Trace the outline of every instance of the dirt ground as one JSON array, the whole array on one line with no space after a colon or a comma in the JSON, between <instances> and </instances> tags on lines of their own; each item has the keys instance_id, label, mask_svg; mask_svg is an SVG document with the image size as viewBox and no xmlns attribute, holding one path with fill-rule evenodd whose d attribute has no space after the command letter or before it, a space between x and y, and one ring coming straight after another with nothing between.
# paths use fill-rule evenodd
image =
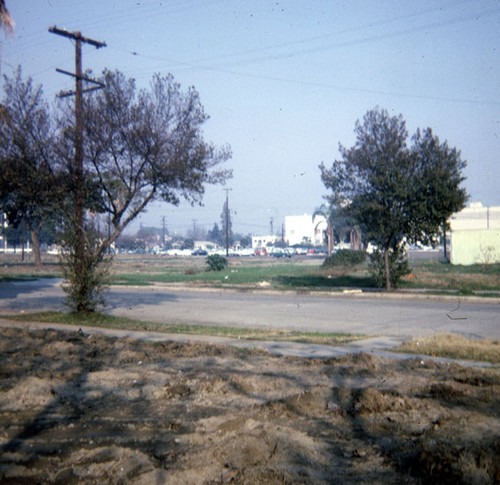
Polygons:
<instances>
[{"instance_id":1,"label":"dirt ground","mask_svg":"<svg viewBox=\"0 0 500 485\"><path fill-rule=\"evenodd\" d=\"M245 351L203 344L155 343L69 331L5 328L0 330L0 483L173 484L293 484L407 483L474 484L500 483L500 371L496 369L463 368L455 364L437 364L430 360L385 360L364 354L326 360L272 357L263 351Z\"/></svg>"}]
</instances>

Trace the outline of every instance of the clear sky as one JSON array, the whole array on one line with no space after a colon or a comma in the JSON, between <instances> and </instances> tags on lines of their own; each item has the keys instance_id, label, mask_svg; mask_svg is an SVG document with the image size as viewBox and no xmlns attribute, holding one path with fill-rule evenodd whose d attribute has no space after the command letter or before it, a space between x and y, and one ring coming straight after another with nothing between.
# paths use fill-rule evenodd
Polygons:
<instances>
[{"instance_id":1,"label":"clear sky","mask_svg":"<svg viewBox=\"0 0 500 485\"><path fill-rule=\"evenodd\" d=\"M311 214L322 202L326 191L320 179L319 163L329 163L339 157L338 145L353 146L354 123L375 106L404 116L409 132L430 126L441 139L458 148L468 162L466 186L473 201L482 201L484 205L500 205L500 0L345 0L84 0L6 0L7 6L17 25L12 39L1 34L1 73L10 75L19 63L24 73L42 85L49 101L60 91L72 89L72 78L54 72L56 67L74 71L74 48L71 40L47 32L52 24L108 44L105 49L83 46L83 67L99 73L105 68L121 70L126 76L135 78L139 87L147 87L153 73L172 73L183 87L195 86L210 118L205 128L205 137L217 145L230 144L234 157L226 164L235 174L227 186L234 230L241 233L269 234L272 219L275 232L280 229L286 215ZM163 216L170 231L184 233L195 225L209 230L219 220L226 194L221 186L207 188L203 207L155 205L132 226L135 230L141 223L161 227Z\"/></svg>"}]
</instances>

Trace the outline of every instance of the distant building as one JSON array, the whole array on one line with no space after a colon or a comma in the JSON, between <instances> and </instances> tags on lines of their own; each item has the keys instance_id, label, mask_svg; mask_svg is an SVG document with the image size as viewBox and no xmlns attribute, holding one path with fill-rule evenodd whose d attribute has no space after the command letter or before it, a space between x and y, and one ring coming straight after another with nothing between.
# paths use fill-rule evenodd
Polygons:
<instances>
[{"instance_id":1,"label":"distant building","mask_svg":"<svg viewBox=\"0 0 500 485\"><path fill-rule=\"evenodd\" d=\"M314 216L314 220L311 215L306 214L298 216L285 216L285 240L287 245L291 246L303 244L314 246L321 246L325 244L325 232L327 228L327 222L324 216L318 215Z\"/></svg>"},{"instance_id":2,"label":"distant building","mask_svg":"<svg viewBox=\"0 0 500 485\"><path fill-rule=\"evenodd\" d=\"M266 236L252 236L252 249L266 248L266 247L275 245L275 244L280 242L280 238L278 236L272 235L268 235Z\"/></svg>"},{"instance_id":3,"label":"distant building","mask_svg":"<svg viewBox=\"0 0 500 485\"><path fill-rule=\"evenodd\" d=\"M195 240L194 243L194 250L211 251L215 250L220 249L220 246L216 243L209 241Z\"/></svg>"},{"instance_id":4,"label":"distant building","mask_svg":"<svg viewBox=\"0 0 500 485\"><path fill-rule=\"evenodd\" d=\"M450 238L450 263L459 265L484 264L500 263L500 207L485 207L480 202L472 203L461 211L452 215L450 222L451 231Z\"/></svg>"}]
</instances>

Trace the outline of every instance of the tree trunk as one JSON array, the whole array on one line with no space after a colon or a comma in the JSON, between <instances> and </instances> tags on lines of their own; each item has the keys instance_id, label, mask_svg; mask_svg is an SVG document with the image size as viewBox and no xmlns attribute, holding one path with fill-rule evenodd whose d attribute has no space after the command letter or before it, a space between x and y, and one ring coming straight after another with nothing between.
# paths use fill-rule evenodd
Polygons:
<instances>
[{"instance_id":1,"label":"tree trunk","mask_svg":"<svg viewBox=\"0 0 500 485\"><path fill-rule=\"evenodd\" d=\"M26 244L25 237L25 228L24 217L21 222L21 261L24 262L25 258L25 242Z\"/></svg>"},{"instance_id":2,"label":"tree trunk","mask_svg":"<svg viewBox=\"0 0 500 485\"><path fill-rule=\"evenodd\" d=\"M444 259L448 261L447 242L447 236L446 225L446 221L443 225L443 239L444 255Z\"/></svg>"},{"instance_id":3,"label":"tree trunk","mask_svg":"<svg viewBox=\"0 0 500 485\"><path fill-rule=\"evenodd\" d=\"M36 267L40 267L41 265L41 261L40 244L38 234L39 230L31 230L32 245L32 249L34 257L34 262Z\"/></svg>"},{"instance_id":4,"label":"tree trunk","mask_svg":"<svg viewBox=\"0 0 500 485\"><path fill-rule=\"evenodd\" d=\"M331 256L333 252L334 246L334 229L331 223L329 221L327 224L327 238L328 252L328 256Z\"/></svg>"},{"instance_id":5,"label":"tree trunk","mask_svg":"<svg viewBox=\"0 0 500 485\"><path fill-rule=\"evenodd\" d=\"M386 291L391 291L390 269L389 260L389 249L384 249L384 260L385 272L386 286L385 284Z\"/></svg>"}]
</instances>

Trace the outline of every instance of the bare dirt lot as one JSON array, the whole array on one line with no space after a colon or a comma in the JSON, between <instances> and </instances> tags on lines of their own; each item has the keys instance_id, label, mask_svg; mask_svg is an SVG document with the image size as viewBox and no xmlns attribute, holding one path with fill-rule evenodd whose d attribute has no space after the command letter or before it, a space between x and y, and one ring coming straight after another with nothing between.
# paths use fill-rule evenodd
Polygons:
<instances>
[{"instance_id":1,"label":"bare dirt lot","mask_svg":"<svg viewBox=\"0 0 500 485\"><path fill-rule=\"evenodd\" d=\"M155 343L69 331L5 328L0 329L0 483L28 483L205 484L358 483L387 484L396 483L485 484L500 483L500 374L498 369L463 368L455 364L437 364L430 360L385 360L364 354L326 360L272 357L262 351L242 351L227 347L167 342Z\"/></svg>"}]
</instances>

